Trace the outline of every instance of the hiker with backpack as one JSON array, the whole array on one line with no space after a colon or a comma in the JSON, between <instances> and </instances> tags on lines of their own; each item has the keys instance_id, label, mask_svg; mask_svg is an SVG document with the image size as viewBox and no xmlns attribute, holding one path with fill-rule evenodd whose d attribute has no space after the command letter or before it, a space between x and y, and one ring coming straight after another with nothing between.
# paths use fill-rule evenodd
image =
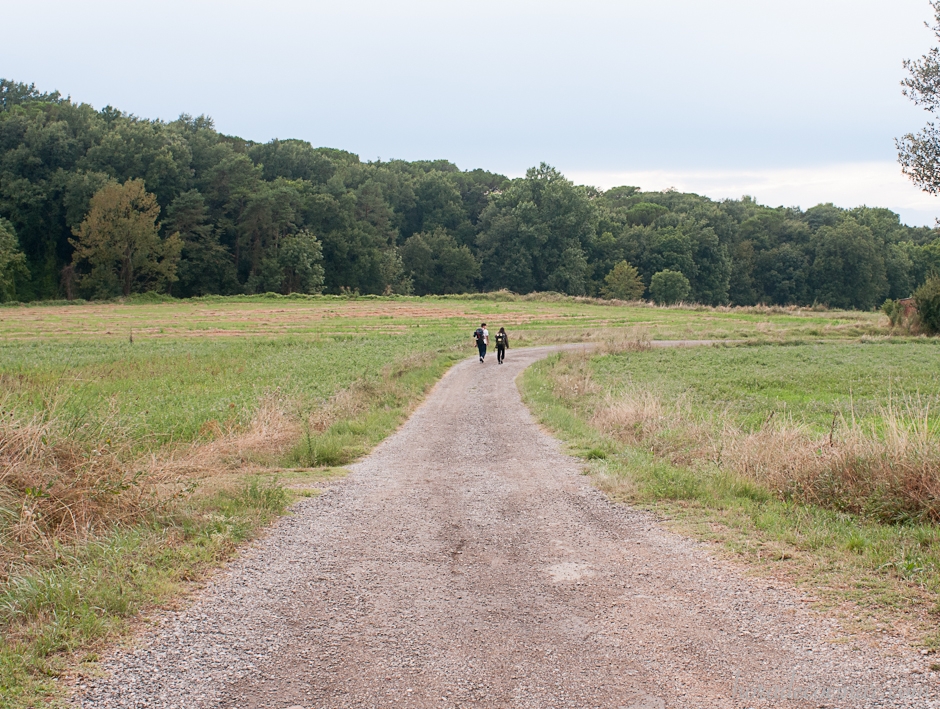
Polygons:
<instances>
[{"instance_id":1,"label":"hiker with backpack","mask_svg":"<svg viewBox=\"0 0 940 709\"><path fill-rule=\"evenodd\" d=\"M474 336L479 352L479 359L481 363L484 362L488 341L488 331L486 328L486 323L481 323L481 326L474 331Z\"/></svg>"},{"instance_id":2,"label":"hiker with backpack","mask_svg":"<svg viewBox=\"0 0 940 709\"><path fill-rule=\"evenodd\" d=\"M505 357L505 350L509 348L508 341L508 336L504 327L501 327L495 337L495 343L497 350L497 358L498 364L503 364Z\"/></svg>"}]
</instances>

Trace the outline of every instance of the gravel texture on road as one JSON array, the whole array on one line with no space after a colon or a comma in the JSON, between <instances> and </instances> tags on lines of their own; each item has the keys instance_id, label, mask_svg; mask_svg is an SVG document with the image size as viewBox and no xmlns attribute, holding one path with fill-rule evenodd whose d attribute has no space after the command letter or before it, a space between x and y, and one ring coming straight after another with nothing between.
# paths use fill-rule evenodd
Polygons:
<instances>
[{"instance_id":1,"label":"gravel texture on road","mask_svg":"<svg viewBox=\"0 0 940 709\"><path fill-rule=\"evenodd\" d=\"M610 503L588 484L579 461L564 454L558 442L541 430L521 401L513 380L521 371L553 348L509 350L506 363L467 361L453 367L405 425L320 497L303 500L223 571L184 610L157 615L154 626L103 662L104 677L79 687L74 703L86 709L132 707L241 709L435 707L658 709L713 709L753 707L935 707L937 679L926 659L892 636L874 644L846 639L836 621L806 608L798 592L742 573L735 565L712 557L709 547L664 530L650 514Z\"/></svg>"}]
</instances>

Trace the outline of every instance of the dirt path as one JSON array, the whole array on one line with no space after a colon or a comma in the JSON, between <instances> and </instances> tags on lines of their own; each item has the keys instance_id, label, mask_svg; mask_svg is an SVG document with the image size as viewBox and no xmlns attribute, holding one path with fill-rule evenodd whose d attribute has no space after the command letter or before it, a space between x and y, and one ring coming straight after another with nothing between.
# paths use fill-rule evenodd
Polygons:
<instances>
[{"instance_id":1,"label":"dirt path","mask_svg":"<svg viewBox=\"0 0 940 709\"><path fill-rule=\"evenodd\" d=\"M937 680L923 659L889 638L876 649L840 641L837 625L805 610L794 592L739 575L730 565L711 559L707 547L662 530L649 515L611 504L584 482L578 461L561 453L558 443L541 431L521 402L513 378L551 348L510 350L507 365L471 360L453 367L407 424L322 497L302 502L217 579L188 610L168 616L130 652L120 653L104 664L109 676L86 688L81 707L365 708L414 707L705 709L749 707L936 707L927 696Z\"/></svg>"}]
</instances>

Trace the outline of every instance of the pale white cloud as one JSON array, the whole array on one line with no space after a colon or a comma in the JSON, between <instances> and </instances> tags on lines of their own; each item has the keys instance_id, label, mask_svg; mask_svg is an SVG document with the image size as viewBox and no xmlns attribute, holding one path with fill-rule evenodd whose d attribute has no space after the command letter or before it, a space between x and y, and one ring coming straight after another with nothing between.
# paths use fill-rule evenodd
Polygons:
<instances>
[{"instance_id":1,"label":"pale white cloud","mask_svg":"<svg viewBox=\"0 0 940 709\"><path fill-rule=\"evenodd\" d=\"M182 112L212 115L221 131L257 141L293 137L358 153L365 158L450 159L462 167L512 171L545 161L603 171L637 166L675 169L744 167L759 168L892 159L894 137L922 126L925 116L901 96L902 59L923 54L935 41L922 23L931 16L928 0L479 0L472 2L419 0L164 0L158 3L135 0L7 0L1 4L5 32L0 43L0 76L58 89L99 108L108 104L143 116L173 119Z\"/></svg>"},{"instance_id":2,"label":"pale white cloud","mask_svg":"<svg viewBox=\"0 0 940 709\"><path fill-rule=\"evenodd\" d=\"M589 184L605 189L621 185L635 185L651 192L670 188L705 195L714 199L739 198L744 195L751 195L760 203L775 206L798 206L805 209L822 202L832 202L838 206L848 208L862 205L887 207L900 214L904 223L933 226L935 218L940 217L940 199L918 190L901 172L897 163L887 161L836 164L816 167L758 170L712 170L564 171L567 177L580 184Z\"/></svg>"}]
</instances>

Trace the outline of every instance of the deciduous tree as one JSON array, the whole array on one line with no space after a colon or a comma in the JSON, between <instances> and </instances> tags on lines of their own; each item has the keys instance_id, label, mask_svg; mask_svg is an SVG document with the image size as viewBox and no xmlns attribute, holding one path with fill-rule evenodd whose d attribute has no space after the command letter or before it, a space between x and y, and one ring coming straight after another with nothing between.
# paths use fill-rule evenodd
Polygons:
<instances>
[{"instance_id":1,"label":"deciduous tree","mask_svg":"<svg viewBox=\"0 0 940 709\"><path fill-rule=\"evenodd\" d=\"M691 292L691 284L684 274L678 271L666 269L653 275L650 285L650 292L653 299L657 304L670 305L685 300Z\"/></svg>"},{"instance_id":2,"label":"deciduous tree","mask_svg":"<svg viewBox=\"0 0 940 709\"><path fill-rule=\"evenodd\" d=\"M928 121L925 127L917 133L908 133L896 141L901 166L904 173L921 189L932 194L940 194L940 131L933 121ZM909 75L902 82L903 94L935 118L940 112L940 48L934 47L918 59L903 61ZM935 24L931 27L936 37L940 41L940 0L932 0L930 4L934 11Z\"/></svg>"},{"instance_id":3,"label":"deciduous tree","mask_svg":"<svg viewBox=\"0 0 940 709\"><path fill-rule=\"evenodd\" d=\"M176 280L176 271L181 248L180 236L175 233L164 239L160 237L157 220L160 210L154 195L146 191L143 180L135 179L121 184L111 183L99 190L92 199L90 211L79 227L74 230L75 239L70 240L75 249L73 261L79 274L79 287L95 297L110 297L166 288Z\"/></svg>"},{"instance_id":4,"label":"deciduous tree","mask_svg":"<svg viewBox=\"0 0 940 709\"><path fill-rule=\"evenodd\" d=\"M509 187L495 195L481 217L482 232L478 238L479 253L482 258L484 286L491 288L507 288L514 291L554 290L574 295L587 293L589 272L585 251L595 236L597 215L591 200L592 194L588 188L576 186L554 168L543 163L537 168L528 169L525 178L513 181Z\"/></svg>"},{"instance_id":5,"label":"deciduous tree","mask_svg":"<svg viewBox=\"0 0 940 709\"><path fill-rule=\"evenodd\" d=\"M322 247L314 234L305 230L283 237L278 249L278 260L283 276L282 288L285 295L295 292L309 294L322 292L324 276Z\"/></svg>"},{"instance_id":6,"label":"deciduous tree","mask_svg":"<svg viewBox=\"0 0 940 709\"><path fill-rule=\"evenodd\" d=\"M201 296L211 294L229 295L240 292L233 255L220 242L218 233L210 223L208 211L204 198L197 190L190 190L180 195L170 204L163 225L164 233L178 233L182 242L181 258L178 268L178 282L173 288L173 293L184 297Z\"/></svg>"},{"instance_id":7,"label":"deciduous tree","mask_svg":"<svg viewBox=\"0 0 940 709\"><path fill-rule=\"evenodd\" d=\"M932 276L914 292L914 297L917 307L920 324L924 331L930 334L940 334L940 277Z\"/></svg>"},{"instance_id":8,"label":"deciduous tree","mask_svg":"<svg viewBox=\"0 0 940 709\"><path fill-rule=\"evenodd\" d=\"M645 286L636 268L624 260L617 263L604 279L605 284L601 290L601 294L605 299L636 300L642 297L645 290Z\"/></svg>"},{"instance_id":9,"label":"deciduous tree","mask_svg":"<svg viewBox=\"0 0 940 709\"><path fill-rule=\"evenodd\" d=\"M832 307L869 309L882 302L888 290L883 257L869 228L859 225L853 218L847 218L836 227L820 227L814 239L815 255L812 268L812 274L817 300Z\"/></svg>"},{"instance_id":10,"label":"deciduous tree","mask_svg":"<svg viewBox=\"0 0 940 709\"><path fill-rule=\"evenodd\" d=\"M468 247L457 243L455 238L442 229L438 229L430 233L421 233L413 235L406 241L401 250L402 260L405 270L413 280L416 295L462 293L472 290L476 281L480 275L480 266Z\"/></svg>"},{"instance_id":11,"label":"deciduous tree","mask_svg":"<svg viewBox=\"0 0 940 709\"><path fill-rule=\"evenodd\" d=\"M16 286L18 280L25 280L29 275L25 257L21 251L12 224L7 220L0 217L0 302L3 302L16 299Z\"/></svg>"}]
</instances>

